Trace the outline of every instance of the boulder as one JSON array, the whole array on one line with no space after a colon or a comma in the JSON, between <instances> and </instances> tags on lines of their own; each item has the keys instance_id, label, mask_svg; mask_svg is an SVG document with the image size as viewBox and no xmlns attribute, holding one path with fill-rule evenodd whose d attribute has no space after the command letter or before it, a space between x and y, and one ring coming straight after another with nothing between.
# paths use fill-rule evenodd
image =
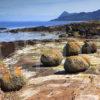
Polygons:
<instances>
[{"instance_id":1,"label":"boulder","mask_svg":"<svg viewBox=\"0 0 100 100\"><path fill-rule=\"evenodd\" d=\"M20 67L16 67L13 71L12 69L10 70L6 70L4 74L3 72L1 79L0 77L0 87L2 91L7 92L16 91L21 89L25 83L25 80L22 74L20 69L18 68Z\"/></svg>"},{"instance_id":2,"label":"boulder","mask_svg":"<svg viewBox=\"0 0 100 100\"><path fill-rule=\"evenodd\" d=\"M3 58L11 56L9 55L15 52L15 50L16 50L25 46L26 45L26 41L16 41L12 42L4 42L0 43L0 57Z\"/></svg>"},{"instance_id":3,"label":"boulder","mask_svg":"<svg viewBox=\"0 0 100 100\"><path fill-rule=\"evenodd\" d=\"M68 37L68 34L61 34L60 33L59 38L64 38Z\"/></svg>"},{"instance_id":4,"label":"boulder","mask_svg":"<svg viewBox=\"0 0 100 100\"><path fill-rule=\"evenodd\" d=\"M67 57L65 56L71 56L78 55L79 54L81 49L79 44L77 43L79 42L68 41L68 43L64 46L63 51L63 56Z\"/></svg>"},{"instance_id":5,"label":"boulder","mask_svg":"<svg viewBox=\"0 0 100 100\"><path fill-rule=\"evenodd\" d=\"M64 66L65 72L72 73L82 72L86 70L90 67L89 59L85 56L84 57L80 56L69 56L71 57L67 57L65 61Z\"/></svg>"},{"instance_id":6,"label":"boulder","mask_svg":"<svg viewBox=\"0 0 100 100\"><path fill-rule=\"evenodd\" d=\"M83 46L82 47L82 53L85 54L96 53L97 51L97 47L95 43L91 42L89 42L85 41Z\"/></svg>"},{"instance_id":7,"label":"boulder","mask_svg":"<svg viewBox=\"0 0 100 100\"><path fill-rule=\"evenodd\" d=\"M43 50L41 57L41 61L44 66L57 66L61 63L62 59L62 55L60 51L56 49L45 49L47 50Z\"/></svg>"}]
</instances>

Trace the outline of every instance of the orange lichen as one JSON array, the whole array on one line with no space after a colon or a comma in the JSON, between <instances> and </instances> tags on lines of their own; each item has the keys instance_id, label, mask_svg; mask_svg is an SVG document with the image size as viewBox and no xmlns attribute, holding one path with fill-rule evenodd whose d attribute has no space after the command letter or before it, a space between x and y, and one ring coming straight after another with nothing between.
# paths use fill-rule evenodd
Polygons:
<instances>
[{"instance_id":1,"label":"orange lichen","mask_svg":"<svg viewBox=\"0 0 100 100\"><path fill-rule=\"evenodd\" d=\"M2 72L1 82L0 80L1 84L0 82L1 88L1 90L7 92L13 91L17 91L17 90L21 89L26 82L25 83L25 78L23 76L21 72L21 68L19 67L13 67L11 71L11 69L7 69L7 71L3 73ZM11 67L10 66L10 68L11 68Z\"/></svg>"},{"instance_id":2,"label":"orange lichen","mask_svg":"<svg viewBox=\"0 0 100 100\"><path fill-rule=\"evenodd\" d=\"M71 56L78 55L79 54L81 49L79 43L77 42L72 42L70 41L64 46L63 51L63 56L68 57L66 56Z\"/></svg>"},{"instance_id":3,"label":"orange lichen","mask_svg":"<svg viewBox=\"0 0 100 100\"><path fill-rule=\"evenodd\" d=\"M8 72L4 73L3 72L3 77L2 77L4 81L9 82L11 77L10 73Z\"/></svg>"},{"instance_id":4,"label":"orange lichen","mask_svg":"<svg viewBox=\"0 0 100 100\"><path fill-rule=\"evenodd\" d=\"M22 74L21 67L15 67L15 74L16 76L20 76Z\"/></svg>"},{"instance_id":5,"label":"orange lichen","mask_svg":"<svg viewBox=\"0 0 100 100\"><path fill-rule=\"evenodd\" d=\"M69 56L71 57L67 57L66 60L64 64L64 68L66 72L73 73L82 72L87 70L90 66L91 65L87 62L85 56L84 58L81 56Z\"/></svg>"},{"instance_id":6,"label":"orange lichen","mask_svg":"<svg viewBox=\"0 0 100 100\"><path fill-rule=\"evenodd\" d=\"M41 59L40 59L43 65L46 66L57 66L61 63L62 59L62 55L60 51L59 50L55 48L50 48L52 49L46 49L42 51Z\"/></svg>"},{"instance_id":7,"label":"orange lichen","mask_svg":"<svg viewBox=\"0 0 100 100\"><path fill-rule=\"evenodd\" d=\"M86 55L82 55L82 58L89 64L90 64L90 60L88 56Z\"/></svg>"}]
</instances>

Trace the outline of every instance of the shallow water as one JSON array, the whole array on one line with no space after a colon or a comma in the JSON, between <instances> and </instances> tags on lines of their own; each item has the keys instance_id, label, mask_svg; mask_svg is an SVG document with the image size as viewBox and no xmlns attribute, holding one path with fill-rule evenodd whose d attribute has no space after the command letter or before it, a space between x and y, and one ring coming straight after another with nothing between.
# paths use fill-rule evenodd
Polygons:
<instances>
[{"instance_id":1,"label":"shallow water","mask_svg":"<svg viewBox=\"0 0 100 100\"><path fill-rule=\"evenodd\" d=\"M46 33L48 34L42 33L44 34L46 35L41 35L43 34L38 32L33 32L29 33L27 32L21 33L23 32L15 33L5 33L4 30L1 29L0 32L1 32L0 35L0 42L8 42L12 41L25 40L36 40L51 39L56 39L59 37L54 34L52 34ZM40 26L50 26L61 25L73 23L79 23L76 21L66 21L68 22L64 21L49 21L47 22L0 22L0 28L14 29L19 28L33 27Z\"/></svg>"},{"instance_id":2,"label":"shallow water","mask_svg":"<svg viewBox=\"0 0 100 100\"><path fill-rule=\"evenodd\" d=\"M13 41L26 40L38 40L51 39L57 39L58 37L58 36L54 34L44 33L46 32L42 33L44 32L39 33L41 32L29 32L31 33L26 32L22 33L24 32L20 32L18 33L0 33L0 42L8 42Z\"/></svg>"},{"instance_id":3,"label":"shallow water","mask_svg":"<svg viewBox=\"0 0 100 100\"><path fill-rule=\"evenodd\" d=\"M31 27L44 26L50 26L61 25L73 23L77 23L81 21L54 21L40 22L35 22L29 21L31 22L26 21L28 22L0 22L0 28L20 28Z\"/></svg>"}]
</instances>

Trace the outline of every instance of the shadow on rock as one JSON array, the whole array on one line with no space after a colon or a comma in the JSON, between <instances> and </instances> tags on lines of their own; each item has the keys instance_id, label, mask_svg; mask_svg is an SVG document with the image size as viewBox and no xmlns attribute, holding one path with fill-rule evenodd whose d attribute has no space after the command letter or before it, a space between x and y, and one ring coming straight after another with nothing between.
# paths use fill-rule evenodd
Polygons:
<instances>
[{"instance_id":1,"label":"shadow on rock","mask_svg":"<svg viewBox=\"0 0 100 100\"><path fill-rule=\"evenodd\" d=\"M75 74L73 75L78 74L79 74L79 72L75 73L70 73L63 70L61 71L56 72L53 74L60 75L68 75L66 74L70 75Z\"/></svg>"}]
</instances>

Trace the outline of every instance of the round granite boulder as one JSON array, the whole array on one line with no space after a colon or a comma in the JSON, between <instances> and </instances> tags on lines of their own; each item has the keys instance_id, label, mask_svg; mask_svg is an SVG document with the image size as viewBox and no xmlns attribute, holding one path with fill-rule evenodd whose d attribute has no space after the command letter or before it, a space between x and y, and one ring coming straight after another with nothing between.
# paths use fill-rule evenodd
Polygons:
<instances>
[{"instance_id":1,"label":"round granite boulder","mask_svg":"<svg viewBox=\"0 0 100 100\"><path fill-rule=\"evenodd\" d=\"M79 56L69 56L71 57L67 57L65 61L64 66L65 72L70 73L75 73L82 72L86 70L90 67L89 59L88 58L84 56L85 57Z\"/></svg>"},{"instance_id":2,"label":"round granite boulder","mask_svg":"<svg viewBox=\"0 0 100 100\"><path fill-rule=\"evenodd\" d=\"M62 59L62 55L60 51L58 49L50 48L52 49L47 49L42 51L41 59L40 59L42 64L45 66L49 66L47 67L52 66L57 66L61 63Z\"/></svg>"},{"instance_id":3,"label":"round granite boulder","mask_svg":"<svg viewBox=\"0 0 100 100\"><path fill-rule=\"evenodd\" d=\"M89 42L85 41L83 46L82 47L82 52L83 54L87 54L96 53L97 51L97 47L95 43L91 42Z\"/></svg>"},{"instance_id":4,"label":"round granite boulder","mask_svg":"<svg viewBox=\"0 0 100 100\"><path fill-rule=\"evenodd\" d=\"M79 54L81 49L79 43L78 42L68 41L68 42L63 49L63 56L68 57L66 56L71 56L78 55Z\"/></svg>"}]
</instances>

